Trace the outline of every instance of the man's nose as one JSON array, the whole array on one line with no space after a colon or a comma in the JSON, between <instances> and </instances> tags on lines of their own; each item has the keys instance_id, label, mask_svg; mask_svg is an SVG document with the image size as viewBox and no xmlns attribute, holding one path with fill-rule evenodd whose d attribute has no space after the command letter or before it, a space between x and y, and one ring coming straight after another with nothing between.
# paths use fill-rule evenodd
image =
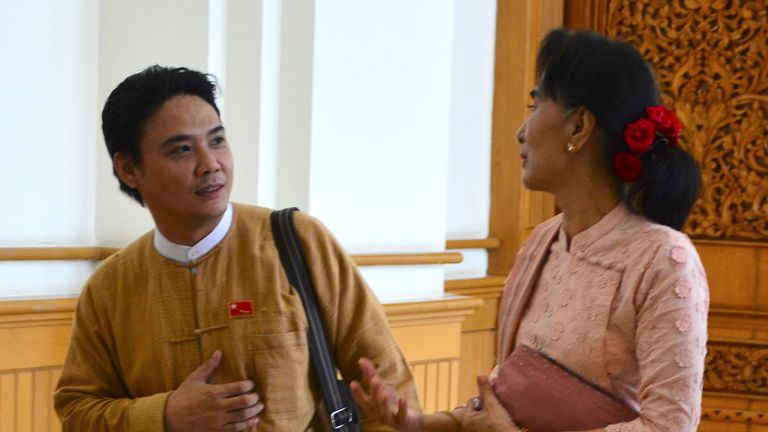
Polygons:
<instances>
[{"instance_id":1,"label":"man's nose","mask_svg":"<svg viewBox=\"0 0 768 432\"><path fill-rule=\"evenodd\" d=\"M197 173L199 175L204 175L213 173L217 172L221 170L221 165L216 154L212 150L208 148L203 148L198 152Z\"/></svg>"}]
</instances>

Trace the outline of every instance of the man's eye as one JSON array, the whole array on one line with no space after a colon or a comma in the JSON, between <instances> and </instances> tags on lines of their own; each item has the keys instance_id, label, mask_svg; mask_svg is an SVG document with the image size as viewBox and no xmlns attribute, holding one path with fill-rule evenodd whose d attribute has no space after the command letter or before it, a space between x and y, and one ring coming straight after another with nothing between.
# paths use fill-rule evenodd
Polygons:
<instances>
[{"instance_id":1,"label":"man's eye","mask_svg":"<svg viewBox=\"0 0 768 432\"><path fill-rule=\"evenodd\" d=\"M190 147L187 145L182 145L174 147L171 151L171 154L182 154L187 152L190 151Z\"/></svg>"},{"instance_id":2,"label":"man's eye","mask_svg":"<svg viewBox=\"0 0 768 432\"><path fill-rule=\"evenodd\" d=\"M226 143L226 139L223 137L216 137L212 140L212 144L215 146L219 146L222 145Z\"/></svg>"}]
</instances>

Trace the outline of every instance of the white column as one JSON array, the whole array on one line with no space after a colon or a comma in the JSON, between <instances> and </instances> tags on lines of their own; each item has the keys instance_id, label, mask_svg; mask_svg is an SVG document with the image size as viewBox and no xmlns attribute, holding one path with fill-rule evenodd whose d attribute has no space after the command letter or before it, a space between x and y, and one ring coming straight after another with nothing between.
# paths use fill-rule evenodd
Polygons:
<instances>
[{"instance_id":1,"label":"white column","mask_svg":"<svg viewBox=\"0 0 768 432\"><path fill-rule=\"evenodd\" d=\"M223 30L226 35L226 42L223 46L222 55L226 70L226 77L223 89L223 119L228 139L232 148L235 164L235 171L232 200L241 203L256 204L258 200L259 172L261 143L260 138L261 120L262 35L264 26L262 8L263 1L251 0L228 0L226 4L226 19Z\"/></svg>"},{"instance_id":2,"label":"white column","mask_svg":"<svg viewBox=\"0 0 768 432\"><path fill-rule=\"evenodd\" d=\"M451 133L448 170L447 225L447 238L452 239L477 239L487 237L490 203L491 125L492 118L496 9L496 0L463 0L456 2L455 24L453 33L454 53L452 67ZM448 265L446 269L446 278L483 277L487 271L487 252L483 250L461 250L465 260L460 264Z\"/></svg>"},{"instance_id":3,"label":"white column","mask_svg":"<svg viewBox=\"0 0 768 432\"><path fill-rule=\"evenodd\" d=\"M303 210L308 210L309 194L312 114L313 84L313 52L315 40L315 0L292 0L281 2L279 15L280 19L279 65L278 96L276 109L277 115L277 166L275 182L275 206L280 207L297 206Z\"/></svg>"}]
</instances>

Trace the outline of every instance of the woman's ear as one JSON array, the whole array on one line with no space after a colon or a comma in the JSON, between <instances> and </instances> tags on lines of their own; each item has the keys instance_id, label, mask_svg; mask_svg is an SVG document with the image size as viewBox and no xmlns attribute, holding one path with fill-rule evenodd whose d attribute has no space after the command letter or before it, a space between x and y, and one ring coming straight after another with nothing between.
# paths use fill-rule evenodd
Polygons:
<instances>
[{"instance_id":1,"label":"woman's ear","mask_svg":"<svg viewBox=\"0 0 768 432\"><path fill-rule=\"evenodd\" d=\"M117 151L112 158L113 168L122 182L132 188L138 188L139 180L138 182L139 169L132 159Z\"/></svg>"},{"instance_id":2,"label":"woman's ear","mask_svg":"<svg viewBox=\"0 0 768 432\"><path fill-rule=\"evenodd\" d=\"M570 116L569 120L571 128L569 133L571 134L568 149L569 152L577 152L587 143L595 128L596 124L596 117L590 110L583 106L578 106Z\"/></svg>"}]
</instances>

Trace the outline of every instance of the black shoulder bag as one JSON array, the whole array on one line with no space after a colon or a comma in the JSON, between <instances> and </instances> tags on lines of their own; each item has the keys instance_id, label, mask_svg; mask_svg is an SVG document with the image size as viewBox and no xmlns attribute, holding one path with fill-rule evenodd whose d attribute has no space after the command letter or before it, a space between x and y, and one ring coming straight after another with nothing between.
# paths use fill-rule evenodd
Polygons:
<instances>
[{"instance_id":1,"label":"black shoulder bag","mask_svg":"<svg viewBox=\"0 0 768 432\"><path fill-rule=\"evenodd\" d=\"M292 214L298 208L287 208L271 212L271 225L276 246L279 252L280 259L290 284L296 289L303 303L309 326L307 334L311 361L322 390L324 401L329 413L329 419L332 430L344 432L360 432L359 416L350 390L344 381L337 379L335 359L329 347L326 326L319 312L314 289L307 270L306 259L298 241Z\"/></svg>"}]
</instances>

